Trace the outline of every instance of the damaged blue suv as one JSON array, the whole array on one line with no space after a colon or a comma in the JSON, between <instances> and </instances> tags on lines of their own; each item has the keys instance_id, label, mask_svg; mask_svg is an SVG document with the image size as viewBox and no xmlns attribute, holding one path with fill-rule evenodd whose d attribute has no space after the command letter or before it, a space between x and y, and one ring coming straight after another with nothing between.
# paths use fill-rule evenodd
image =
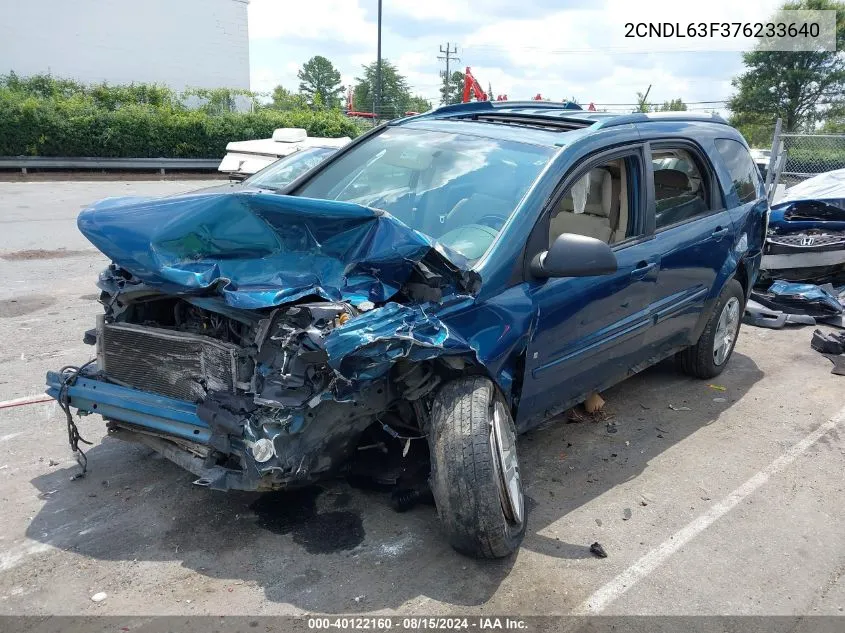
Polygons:
<instances>
[{"instance_id":1,"label":"damaged blue suv","mask_svg":"<svg viewBox=\"0 0 845 633\"><path fill-rule=\"evenodd\" d=\"M766 228L767 204L760 179L743 138L720 118L689 113L610 115L582 111L575 104L484 102L442 108L375 128L279 192L253 188L152 199L107 199L80 213L77 226L112 262L98 280L104 312L85 339L96 348L95 360L47 374L48 391L65 410L72 445L83 460L71 408L104 416L111 435L147 445L196 475L197 484L220 490L270 490L305 485L337 475L365 477L393 489L398 506L431 494L451 544L461 552L480 557L503 557L518 548L527 526L516 435L660 360L674 356L680 369L701 379L719 375L732 355L746 298L758 272Z\"/></svg>"}]
</instances>

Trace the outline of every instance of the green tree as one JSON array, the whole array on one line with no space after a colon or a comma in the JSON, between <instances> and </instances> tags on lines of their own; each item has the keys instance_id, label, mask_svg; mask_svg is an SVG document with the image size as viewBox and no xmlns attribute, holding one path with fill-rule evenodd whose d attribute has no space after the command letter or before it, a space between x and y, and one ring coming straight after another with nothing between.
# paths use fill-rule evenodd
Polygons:
<instances>
[{"instance_id":1,"label":"green tree","mask_svg":"<svg viewBox=\"0 0 845 633\"><path fill-rule=\"evenodd\" d=\"M290 91L280 85L275 87L271 95L272 101L269 107L276 110L285 111L299 110L307 107L304 96Z\"/></svg>"},{"instance_id":2,"label":"green tree","mask_svg":"<svg viewBox=\"0 0 845 633\"><path fill-rule=\"evenodd\" d=\"M345 89L341 84L340 74L326 57L317 55L307 61L298 72L297 76L300 81L299 90L305 97L308 103L313 105L319 103L328 108L340 108L341 97Z\"/></svg>"},{"instance_id":3,"label":"green tree","mask_svg":"<svg viewBox=\"0 0 845 633\"><path fill-rule=\"evenodd\" d=\"M845 133L845 102L831 107L825 112L825 121L821 129L821 133L838 134Z\"/></svg>"},{"instance_id":4,"label":"green tree","mask_svg":"<svg viewBox=\"0 0 845 633\"><path fill-rule=\"evenodd\" d=\"M635 112L641 112L646 113L650 111L650 106L646 101L650 88L649 86L649 90L646 91L646 93L637 92L637 101L638 105Z\"/></svg>"},{"instance_id":5,"label":"green tree","mask_svg":"<svg viewBox=\"0 0 845 633\"><path fill-rule=\"evenodd\" d=\"M798 52L770 51L760 47L742 56L746 70L732 81L736 92L727 105L732 112L731 123L739 128L752 144L769 144L776 119L782 118L784 132L809 131L817 120L823 119L828 108L836 109L845 98L845 3L833 0L802 0L784 3L782 10L810 9L815 10L836 9L836 51L802 51Z\"/></svg>"},{"instance_id":6,"label":"green tree","mask_svg":"<svg viewBox=\"0 0 845 633\"><path fill-rule=\"evenodd\" d=\"M409 101L409 111L418 112L426 112L432 109L432 103L428 100L421 96L413 96Z\"/></svg>"},{"instance_id":7,"label":"green tree","mask_svg":"<svg viewBox=\"0 0 845 633\"><path fill-rule=\"evenodd\" d=\"M384 58L381 65L381 96L378 114L380 118L397 118L403 116L405 112L410 110L411 97L407 80L404 76L400 74L395 66ZM354 102L355 110L362 112L374 112L374 105L376 74L376 61L363 67L363 76L356 78L356 85L354 95Z\"/></svg>"},{"instance_id":8,"label":"green tree","mask_svg":"<svg viewBox=\"0 0 845 633\"><path fill-rule=\"evenodd\" d=\"M441 104L447 105L460 103L462 100L465 76L464 72L454 71L449 78L445 78L445 72L442 76L443 82L440 89L441 97Z\"/></svg>"},{"instance_id":9,"label":"green tree","mask_svg":"<svg viewBox=\"0 0 845 633\"><path fill-rule=\"evenodd\" d=\"M669 101L664 101L663 105L655 106L654 111L657 112L682 111L686 111L688 109L686 105L681 98L677 98Z\"/></svg>"}]
</instances>

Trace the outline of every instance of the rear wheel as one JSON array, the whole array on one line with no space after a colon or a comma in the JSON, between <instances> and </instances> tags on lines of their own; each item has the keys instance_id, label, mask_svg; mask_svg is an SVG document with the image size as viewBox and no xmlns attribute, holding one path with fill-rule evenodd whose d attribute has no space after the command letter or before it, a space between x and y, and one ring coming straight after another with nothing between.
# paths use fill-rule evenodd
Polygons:
<instances>
[{"instance_id":1,"label":"rear wheel","mask_svg":"<svg viewBox=\"0 0 845 633\"><path fill-rule=\"evenodd\" d=\"M677 364L683 372L703 379L715 377L723 371L733 351L739 332L745 301L743 288L738 281L732 279L727 282L718 299L711 315L696 345L680 352L676 357Z\"/></svg>"},{"instance_id":2,"label":"rear wheel","mask_svg":"<svg viewBox=\"0 0 845 633\"><path fill-rule=\"evenodd\" d=\"M436 396L432 406L430 442L431 456L431 487L440 518L452 546L461 553L481 558L499 558L509 555L517 549L524 536L526 524L524 497L516 448L516 432L510 412L490 380L483 377L468 377L446 383Z\"/></svg>"}]
</instances>

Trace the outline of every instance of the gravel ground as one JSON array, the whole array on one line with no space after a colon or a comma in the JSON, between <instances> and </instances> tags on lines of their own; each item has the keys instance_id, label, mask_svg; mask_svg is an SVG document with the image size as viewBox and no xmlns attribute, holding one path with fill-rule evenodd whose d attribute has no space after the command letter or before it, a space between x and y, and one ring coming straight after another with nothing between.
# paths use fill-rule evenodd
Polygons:
<instances>
[{"instance_id":1,"label":"gravel ground","mask_svg":"<svg viewBox=\"0 0 845 633\"><path fill-rule=\"evenodd\" d=\"M608 422L553 422L520 438L520 455L529 503L528 533L519 554L502 561L474 561L458 555L444 542L433 507L421 506L404 515L393 512L384 494L353 489L340 480L313 490L271 495L214 492L191 485L193 477L143 448L106 437L100 416L82 418L79 430L88 441L89 476L76 481L61 411L51 402L0 410L0 614L59 615L261 615L306 613L521 614L840 614L845 606L844 449L842 434L845 378L830 374L831 363L808 346L813 328L774 331L743 327L733 360L713 385L677 375L669 362L656 366L606 392ZM45 371L90 358L81 336L100 311L93 281L106 262L75 229L75 214L88 202L111 195L162 195L202 187L199 181L0 183L0 369L0 401L42 393ZM588 549L597 540L610 556L598 560ZM100 591L108 595L101 603L90 598Z\"/></svg>"}]
</instances>

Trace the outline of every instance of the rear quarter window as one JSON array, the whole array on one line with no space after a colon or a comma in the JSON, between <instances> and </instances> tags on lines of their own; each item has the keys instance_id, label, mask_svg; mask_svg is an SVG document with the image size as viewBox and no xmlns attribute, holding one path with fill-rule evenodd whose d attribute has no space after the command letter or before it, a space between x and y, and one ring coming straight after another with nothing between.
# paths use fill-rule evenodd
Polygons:
<instances>
[{"instance_id":1,"label":"rear quarter window","mask_svg":"<svg viewBox=\"0 0 845 633\"><path fill-rule=\"evenodd\" d=\"M715 145L731 176L733 190L739 198L740 204L751 202L763 195L763 186L758 169L746 147L741 143L732 139L715 139Z\"/></svg>"}]
</instances>

